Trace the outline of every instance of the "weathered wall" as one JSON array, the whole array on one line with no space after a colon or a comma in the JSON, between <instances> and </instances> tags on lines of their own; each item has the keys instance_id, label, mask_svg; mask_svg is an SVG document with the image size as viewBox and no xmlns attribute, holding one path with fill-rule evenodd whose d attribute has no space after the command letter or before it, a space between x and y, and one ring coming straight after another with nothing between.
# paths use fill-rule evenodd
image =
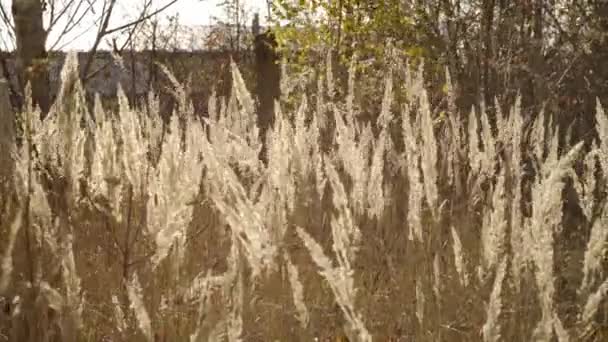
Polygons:
<instances>
[{"instance_id":1,"label":"weathered wall","mask_svg":"<svg viewBox=\"0 0 608 342\"><path fill-rule=\"evenodd\" d=\"M207 102L207 98L215 87L220 95L224 94L229 88L225 74L229 71L230 53L216 51L174 52L154 52L148 51L132 53L128 52L123 53L122 62L117 61L108 51L101 51L96 53L91 70L92 75L85 83L85 88L91 96L98 93L104 98L114 98L120 84L127 95L138 97L145 95L152 88L162 91L169 83L161 70L154 62L164 63L175 75L180 82L190 82L191 95L197 107ZM54 53L49 56L50 74L50 93L53 99L58 92L61 72L67 55L63 53ZM245 78L253 88L253 72L252 67L253 59L250 52L245 52L238 56L233 56L234 60L238 63ZM8 74L13 85L18 85L15 69L15 60L12 54L2 53L0 57L5 62L0 64L0 78ZM89 54L82 52L77 54L80 67L84 66ZM6 65L7 70L3 70L2 65Z\"/></svg>"}]
</instances>

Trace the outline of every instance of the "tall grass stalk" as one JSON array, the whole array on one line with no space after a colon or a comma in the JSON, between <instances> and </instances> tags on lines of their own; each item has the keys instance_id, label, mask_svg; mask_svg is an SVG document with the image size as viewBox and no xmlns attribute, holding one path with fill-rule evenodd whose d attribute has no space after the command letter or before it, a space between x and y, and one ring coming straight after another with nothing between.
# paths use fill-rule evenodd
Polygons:
<instances>
[{"instance_id":1,"label":"tall grass stalk","mask_svg":"<svg viewBox=\"0 0 608 342\"><path fill-rule=\"evenodd\" d=\"M0 337L12 341L244 341L267 340L294 341L346 337L352 341L391 340L498 341L605 340L607 211L605 177L608 171L608 120L600 103L596 104L596 138L588 144L561 139L565 129L554 124L553 113L541 112L533 121L524 116L519 98L509 111L492 113L481 103L468 113L457 113L448 75L445 103L432 97L422 69L391 61L385 76L373 80L352 68L343 90L330 54L323 66L292 76L284 66L283 93L275 105L275 122L263 135L257 125L255 103L236 64L231 65L233 85L229 98L210 97L207 116L197 116L183 86L164 68L173 85L177 107L169 119L161 119L159 98L150 93L145 108L130 105L122 89L118 91L116 110L106 109L98 96L90 112L78 75L73 55L64 68L59 98L44 121L29 103L13 125L3 110L0 123L0 206L0 303ZM359 90L372 81L385 86L377 100ZM573 245L572 236L580 237L580 246Z\"/></svg>"}]
</instances>

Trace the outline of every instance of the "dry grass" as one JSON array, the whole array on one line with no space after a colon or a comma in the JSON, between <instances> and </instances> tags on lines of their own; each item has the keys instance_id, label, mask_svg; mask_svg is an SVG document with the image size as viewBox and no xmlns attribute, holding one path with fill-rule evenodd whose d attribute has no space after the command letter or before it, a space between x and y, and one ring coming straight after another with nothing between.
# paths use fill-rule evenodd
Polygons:
<instances>
[{"instance_id":1,"label":"dry grass","mask_svg":"<svg viewBox=\"0 0 608 342\"><path fill-rule=\"evenodd\" d=\"M297 107L277 102L276 121L266 137L259 137L254 101L234 65L232 97L226 100L211 97L208 117L197 119L183 89L175 83L178 108L168 123L158 116L158 100L151 94L147 112L131 107L122 93L118 113L106 112L99 103L88 113L72 58L63 72L62 96L43 123L33 107L19 115L20 145L14 144L14 129L2 120L2 196L1 201L0 341L323 341L347 338L351 341L601 341L607 339L608 313L606 267L608 212L605 202L608 147L608 118L597 103L597 140L587 148L581 143L568 144L545 113L532 121L522 117L517 102L509 113L471 112L466 120L451 109L442 118L433 114L419 69L398 74L396 67L386 76L384 96L372 121L357 104L355 77L349 78L347 94L342 101L329 68L312 96L294 91ZM285 78L283 89L296 89L298 82Z\"/></svg>"}]
</instances>

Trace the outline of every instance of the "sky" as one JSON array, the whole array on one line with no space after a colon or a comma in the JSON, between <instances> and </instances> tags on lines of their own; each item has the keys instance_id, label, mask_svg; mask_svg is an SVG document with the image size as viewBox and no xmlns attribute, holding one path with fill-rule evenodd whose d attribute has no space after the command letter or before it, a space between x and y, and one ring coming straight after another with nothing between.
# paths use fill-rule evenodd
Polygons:
<instances>
[{"instance_id":1,"label":"sky","mask_svg":"<svg viewBox=\"0 0 608 342\"><path fill-rule=\"evenodd\" d=\"M178 0L176 4L172 5L168 10L164 11L160 17L162 24L162 19L178 13L180 25L189 26L206 25L210 25L214 23L216 18L223 16L223 10L218 5L226 0ZM68 37L63 38L61 44L54 44L57 39L58 34L61 30L57 30L51 31L48 40L47 47L55 46L56 48L60 47L64 50L88 50L92 45L96 36L96 32L95 21L98 15L88 14L86 18L77 30L76 30ZM119 26L138 16L138 10L145 0L118 0L117 5L113 13L111 22L109 26L114 27ZM266 5L266 0L240 0L244 5L248 12L253 13L258 12L263 20L267 12ZM6 44L10 44L10 38L6 39L6 30L5 26L0 24L0 35L6 43L0 42L0 48L7 49ZM153 0L153 8L159 8L171 1L169 0ZM10 13L12 0L0 0L0 1ZM54 0L59 4L66 2L70 0ZM97 6L98 10L97 13L101 12L100 6ZM101 4L101 0L96 1Z\"/></svg>"},{"instance_id":2,"label":"sky","mask_svg":"<svg viewBox=\"0 0 608 342\"><path fill-rule=\"evenodd\" d=\"M222 16L222 9L218 6L223 0L179 0L171 12L174 13L179 13L180 17L185 25L207 24L211 23L211 16ZM255 11L259 12L262 17L267 13L265 0L241 0L251 11L255 12Z\"/></svg>"}]
</instances>

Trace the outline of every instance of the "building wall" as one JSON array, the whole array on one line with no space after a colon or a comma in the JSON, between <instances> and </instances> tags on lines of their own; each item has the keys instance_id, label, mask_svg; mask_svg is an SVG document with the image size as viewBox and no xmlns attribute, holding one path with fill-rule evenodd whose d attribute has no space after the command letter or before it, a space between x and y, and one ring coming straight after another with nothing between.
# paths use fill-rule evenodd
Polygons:
<instances>
[{"instance_id":1,"label":"building wall","mask_svg":"<svg viewBox=\"0 0 608 342\"><path fill-rule=\"evenodd\" d=\"M105 98L115 97L119 83L127 95L138 97L147 94L152 87L160 91L170 85L164 73L155 62L164 64L171 70L179 81L183 83L190 82L191 95L207 98L215 88L220 95L230 88L225 83L231 57L237 62L246 80L253 81L252 74L252 66L253 60L250 52L244 52L238 57L226 52L216 51L171 52L163 51L145 51L132 53L128 52L124 53L121 62L114 58L110 52L102 51L96 53L89 74L94 73L87 81L85 88L89 95L98 94ZM52 53L50 57L50 90L52 97L56 96L60 85L61 71L66 59L66 53ZM1 53L0 58L5 62L0 65L0 74L2 78L5 73L1 66L6 64L12 84L17 84L14 59L12 55L7 53ZM81 52L77 54L81 73L88 58L89 53Z\"/></svg>"}]
</instances>

